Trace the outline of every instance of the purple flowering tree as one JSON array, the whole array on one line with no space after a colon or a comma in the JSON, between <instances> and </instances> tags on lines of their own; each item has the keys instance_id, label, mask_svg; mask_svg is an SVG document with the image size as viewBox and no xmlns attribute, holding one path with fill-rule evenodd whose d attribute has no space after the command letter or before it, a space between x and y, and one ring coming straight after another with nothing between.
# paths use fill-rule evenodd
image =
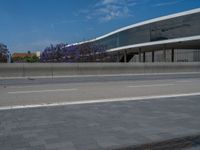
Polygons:
<instances>
[{"instance_id":1,"label":"purple flowering tree","mask_svg":"<svg viewBox=\"0 0 200 150\"><path fill-rule=\"evenodd\" d=\"M8 61L9 57L9 52L6 45L0 43L0 63L4 63Z\"/></svg>"},{"instance_id":2,"label":"purple flowering tree","mask_svg":"<svg viewBox=\"0 0 200 150\"><path fill-rule=\"evenodd\" d=\"M61 43L62 44L52 45L51 45L44 50L41 56L41 62L64 62L68 63L85 62L113 62L115 61L112 56L104 51L106 50L105 46L101 45L97 45L93 43L85 43L78 45L69 45Z\"/></svg>"}]
</instances>

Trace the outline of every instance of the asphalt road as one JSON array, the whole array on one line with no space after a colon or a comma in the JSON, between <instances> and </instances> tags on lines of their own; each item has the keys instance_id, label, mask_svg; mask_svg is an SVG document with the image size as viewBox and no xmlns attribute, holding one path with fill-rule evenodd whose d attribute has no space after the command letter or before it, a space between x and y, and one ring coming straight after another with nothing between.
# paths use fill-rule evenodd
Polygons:
<instances>
[{"instance_id":1,"label":"asphalt road","mask_svg":"<svg viewBox=\"0 0 200 150\"><path fill-rule=\"evenodd\" d=\"M115 99L125 98L142 97L170 95L198 93L200 92L200 74L175 74L171 75L131 75L123 76L83 77L74 77L51 79L37 79L31 80L23 79L5 80L1 80L0 89L0 107L11 106L31 105L52 104L58 103L77 102L83 101L85 102L93 100Z\"/></svg>"},{"instance_id":2,"label":"asphalt road","mask_svg":"<svg viewBox=\"0 0 200 150\"><path fill-rule=\"evenodd\" d=\"M143 75L138 74L134 75L130 74L124 75L116 75L118 74L112 75L101 75L97 76L93 75L89 76L85 75L81 76L70 76L66 77L48 78L38 78L34 77L30 78L17 78L19 79L13 78L1 78L0 76L0 86L19 85L30 85L53 84L61 84L78 83L97 82L106 82L129 81L137 81L156 80L161 80L180 79L195 79L195 78L199 79L200 77L200 73L184 73L176 74L178 73L172 74L166 74L162 73L164 74L149 74Z\"/></svg>"},{"instance_id":3,"label":"asphalt road","mask_svg":"<svg viewBox=\"0 0 200 150\"><path fill-rule=\"evenodd\" d=\"M160 146L159 142L174 146L179 150L189 150L198 149L200 145L200 74L194 74L137 75L126 75L82 77L70 77L51 79L14 79L0 80L0 149L5 150L63 150L95 150L127 148L132 147L138 148L146 145L142 144L153 144L149 146Z\"/></svg>"}]
</instances>

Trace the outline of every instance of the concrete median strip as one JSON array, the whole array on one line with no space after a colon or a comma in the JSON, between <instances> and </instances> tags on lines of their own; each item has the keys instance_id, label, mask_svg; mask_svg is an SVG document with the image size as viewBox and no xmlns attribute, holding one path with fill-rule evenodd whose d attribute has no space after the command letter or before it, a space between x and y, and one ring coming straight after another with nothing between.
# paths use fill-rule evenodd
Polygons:
<instances>
[{"instance_id":1,"label":"concrete median strip","mask_svg":"<svg viewBox=\"0 0 200 150\"><path fill-rule=\"evenodd\" d=\"M54 92L59 92L72 91L76 91L79 89L56 89L54 90L45 90L31 91L22 91L8 92L8 94L25 94L38 93Z\"/></svg>"},{"instance_id":2,"label":"concrete median strip","mask_svg":"<svg viewBox=\"0 0 200 150\"><path fill-rule=\"evenodd\" d=\"M71 102L58 103L44 104L27 105L11 106L6 106L0 107L1 112L3 110L21 109L35 108L48 107L64 106L77 105L89 104L102 103L120 102L132 101L147 100L162 99L169 98L182 97L199 96L200 96L200 92L196 92L198 93L184 93L180 94L164 95L145 96L137 97L118 98L108 99L90 100L75 101Z\"/></svg>"}]
</instances>

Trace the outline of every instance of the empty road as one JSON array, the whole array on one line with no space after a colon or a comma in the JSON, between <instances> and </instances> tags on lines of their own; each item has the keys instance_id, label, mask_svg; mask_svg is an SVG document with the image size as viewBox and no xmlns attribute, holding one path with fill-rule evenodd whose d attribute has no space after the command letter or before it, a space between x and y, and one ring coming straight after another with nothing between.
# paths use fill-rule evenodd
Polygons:
<instances>
[{"instance_id":1,"label":"empty road","mask_svg":"<svg viewBox=\"0 0 200 150\"><path fill-rule=\"evenodd\" d=\"M190 94L199 95L200 91L200 74L194 73L196 74L173 74L151 75L132 75L96 76L70 77L50 79L32 79L18 79L0 80L0 107L13 106L29 105L56 104L67 103L71 104L79 102L79 103L83 102L84 103L92 101L98 102L102 100L105 101L108 99L111 100L130 99L134 99L146 97L153 97L176 95L184 95Z\"/></svg>"},{"instance_id":2,"label":"empty road","mask_svg":"<svg viewBox=\"0 0 200 150\"><path fill-rule=\"evenodd\" d=\"M200 145L200 74L197 73L193 74L173 74L151 75L139 75L89 76L67 77L52 79L0 79L0 147L4 150L67 150L89 150L120 149L131 148L134 150L139 148L160 147L160 150L164 148L182 150L197 150Z\"/></svg>"}]
</instances>

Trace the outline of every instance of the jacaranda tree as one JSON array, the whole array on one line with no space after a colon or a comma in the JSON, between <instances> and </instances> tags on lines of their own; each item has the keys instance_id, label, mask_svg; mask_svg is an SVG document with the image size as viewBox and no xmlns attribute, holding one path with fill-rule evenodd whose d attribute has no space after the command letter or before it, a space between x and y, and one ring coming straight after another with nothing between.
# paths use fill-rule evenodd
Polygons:
<instances>
[{"instance_id":1,"label":"jacaranda tree","mask_svg":"<svg viewBox=\"0 0 200 150\"><path fill-rule=\"evenodd\" d=\"M113 57L105 52L105 46L101 45L96 45L92 43L86 43L73 45L69 45L61 43L62 44L52 45L51 45L44 50L41 56L41 62L66 62L70 63L81 62L112 62Z\"/></svg>"},{"instance_id":2,"label":"jacaranda tree","mask_svg":"<svg viewBox=\"0 0 200 150\"><path fill-rule=\"evenodd\" d=\"M4 63L8 61L9 56L9 52L7 46L1 43L0 44L0 63Z\"/></svg>"}]
</instances>

